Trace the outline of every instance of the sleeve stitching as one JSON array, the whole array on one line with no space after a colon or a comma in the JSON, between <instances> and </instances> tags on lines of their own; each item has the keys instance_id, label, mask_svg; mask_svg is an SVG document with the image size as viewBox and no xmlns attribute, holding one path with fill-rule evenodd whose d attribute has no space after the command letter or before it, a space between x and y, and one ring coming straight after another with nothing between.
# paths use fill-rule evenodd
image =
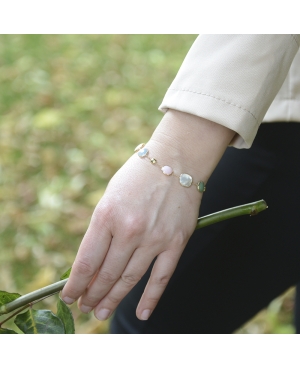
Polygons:
<instances>
[{"instance_id":1,"label":"sleeve stitching","mask_svg":"<svg viewBox=\"0 0 300 369\"><path fill-rule=\"evenodd\" d=\"M169 88L169 90L180 91L193 93L202 95L214 98L215 99L225 102L225 103L236 107L247 112L248 113L255 119L256 123L258 123L258 120L252 112L241 106L234 104L231 102L212 95L197 91L195 91L187 89L179 89Z\"/></svg>"},{"instance_id":2,"label":"sleeve stitching","mask_svg":"<svg viewBox=\"0 0 300 369\"><path fill-rule=\"evenodd\" d=\"M291 35L292 39L294 40L298 47L300 47L300 46L295 36L293 35Z\"/></svg>"}]
</instances>

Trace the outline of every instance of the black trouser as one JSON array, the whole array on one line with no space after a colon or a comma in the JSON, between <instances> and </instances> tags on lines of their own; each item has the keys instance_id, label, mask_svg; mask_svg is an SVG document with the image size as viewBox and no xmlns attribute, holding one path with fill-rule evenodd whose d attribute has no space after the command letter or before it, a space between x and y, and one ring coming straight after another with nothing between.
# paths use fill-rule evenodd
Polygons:
<instances>
[{"instance_id":1,"label":"black trouser","mask_svg":"<svg viewBox=\"0 0 300 369\"><path fill-rule=\"evenodd\" d=\"M251 148L247 149L228 148L208 182L201 206L200 216L243 204L264 199L270 208L253 217L243 216L212 225L194 232L162 297L148 321L139 321L135 314L136 308L150 274L150 269L136 286L123 300L117 309L111 324L111 333L231 333L265 307L275 298L300 280L300 168L300 123L269 123L262 124Z\"/></svg>"}]
</instances>

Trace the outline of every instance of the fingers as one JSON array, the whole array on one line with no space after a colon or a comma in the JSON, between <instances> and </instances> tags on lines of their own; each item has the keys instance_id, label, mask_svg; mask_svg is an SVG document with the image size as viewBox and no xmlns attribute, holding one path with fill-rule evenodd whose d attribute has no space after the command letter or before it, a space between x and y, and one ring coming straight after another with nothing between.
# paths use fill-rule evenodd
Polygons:
<instances>
[{"instance_id":1,"label":"fingers","mask_svg":"<svg viewBox=\"0 0 300 369\"><path fill-rule=\"evenodd\" d=\"M69 279L62 291L62 298L66 303L71 304L81 296L99 268L103 261L110 245L112 237L110 232L106 226L96 226L96 222L91 222L91 223L82 241L73 265Z\"/></svg>"},{"instance_id":2,"label":"fingers","mask_svg":"<svg viewBox=\"0 0 300 369\"><path fill-rule=\"evenodd\" d=\"M152 254L146 255L144 249L137 249L127 266L118 282L112 288L95 309L95 315L97 319L104 320L111 316L112 313L121 301L127 294L138 282L145 273L156 255ZM137 317L142 320L147 320L156 306L168 283L175 269L182 252L170 250L159 254L155 263L149 280L137 309Z\"/></svg>"},{"instance_id":3,"label":"fingers","mask_svg":"<svg viewBox=\"0 0 300 369\"><path fill-rule=\"evenodd\" d=\"M92 281L79 300L79 307L82 312L87 313L91 311L109 291L112 287L119 279L127 265L134 252L135 248L134 246L129 244L117 236L113 238L108 252L103 263Z\"/></svg>"},{"instance_id":4,"label":"fingers","mask_svg":"<svg viewBox=\"0 0 300 369\"><path fill-rule=\"evenodd\" d=\"M168 250L161 253L157 258L153 267L150 277L140 301L137 308L136 313L137 317L142 320L147 320L155 308L165 289L170 279L173 274L179 260L182 251L176 250Z\"/></svg>"},{"instance_id":5,"label":"fingers","mask_svg":"<svg viewBox=\"0 0 300 369\"><path fill-rule=\"evenodd\" d=\"M121 301L139 281L148 269L156 255L154 251L146 252L144 248L136 249L131 259L118 280L109 292L97 306L94 311L96 318L100 320L104 320L108 318L116 308Z\"/></svg>"}]
</instances>

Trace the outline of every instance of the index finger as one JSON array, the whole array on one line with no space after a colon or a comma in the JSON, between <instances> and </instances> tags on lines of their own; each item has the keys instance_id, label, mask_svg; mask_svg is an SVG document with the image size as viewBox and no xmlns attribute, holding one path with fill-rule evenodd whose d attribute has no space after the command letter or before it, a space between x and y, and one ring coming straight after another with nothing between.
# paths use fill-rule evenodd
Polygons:
<instances>
[{"instance_id":1,"label":"index finger","mask_svg":"<svg viewBox=\"0 0 300 369\"><path fill-rule=\"evenodd\" d=\"M74 262L72 268L69 279L62 291L62 299L68 304L72 303L82 295L98 270L104 260L112 240L111 232L104 226L100 227L93 223L92 222L83 238Z\"/></svg>"}]
</instances>

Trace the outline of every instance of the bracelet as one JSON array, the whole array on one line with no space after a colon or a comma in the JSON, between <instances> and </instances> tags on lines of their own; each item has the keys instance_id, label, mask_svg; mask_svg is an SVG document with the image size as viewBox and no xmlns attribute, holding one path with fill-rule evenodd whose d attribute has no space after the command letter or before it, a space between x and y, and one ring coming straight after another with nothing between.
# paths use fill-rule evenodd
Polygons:
<instances>
[{"instance_id":1,"label":"bracelet","mask_svg":"<svg viewBox=\"0 0 300 369\"><path fill-rule=\"evenodd\" d=\"M193 177L188 174L180 174L179 176L174 173L173 169L169 166L160 166L155 158L151 158L147 155L149 155L149 149L145 147L145 143L141 143L135 148L134 152L138 152L137 153L140 158L144 158L149 160L153 165L158 164L162 170L163 174L168 175L168 176L173 175L178 178L181 185L185 187L190 187L191 185L195 185L197 189L200 193L202 193L206 191L206 187L203 181L200 181L196 183L194 183L192 178Z\"/></svg>"}]
</instances>

